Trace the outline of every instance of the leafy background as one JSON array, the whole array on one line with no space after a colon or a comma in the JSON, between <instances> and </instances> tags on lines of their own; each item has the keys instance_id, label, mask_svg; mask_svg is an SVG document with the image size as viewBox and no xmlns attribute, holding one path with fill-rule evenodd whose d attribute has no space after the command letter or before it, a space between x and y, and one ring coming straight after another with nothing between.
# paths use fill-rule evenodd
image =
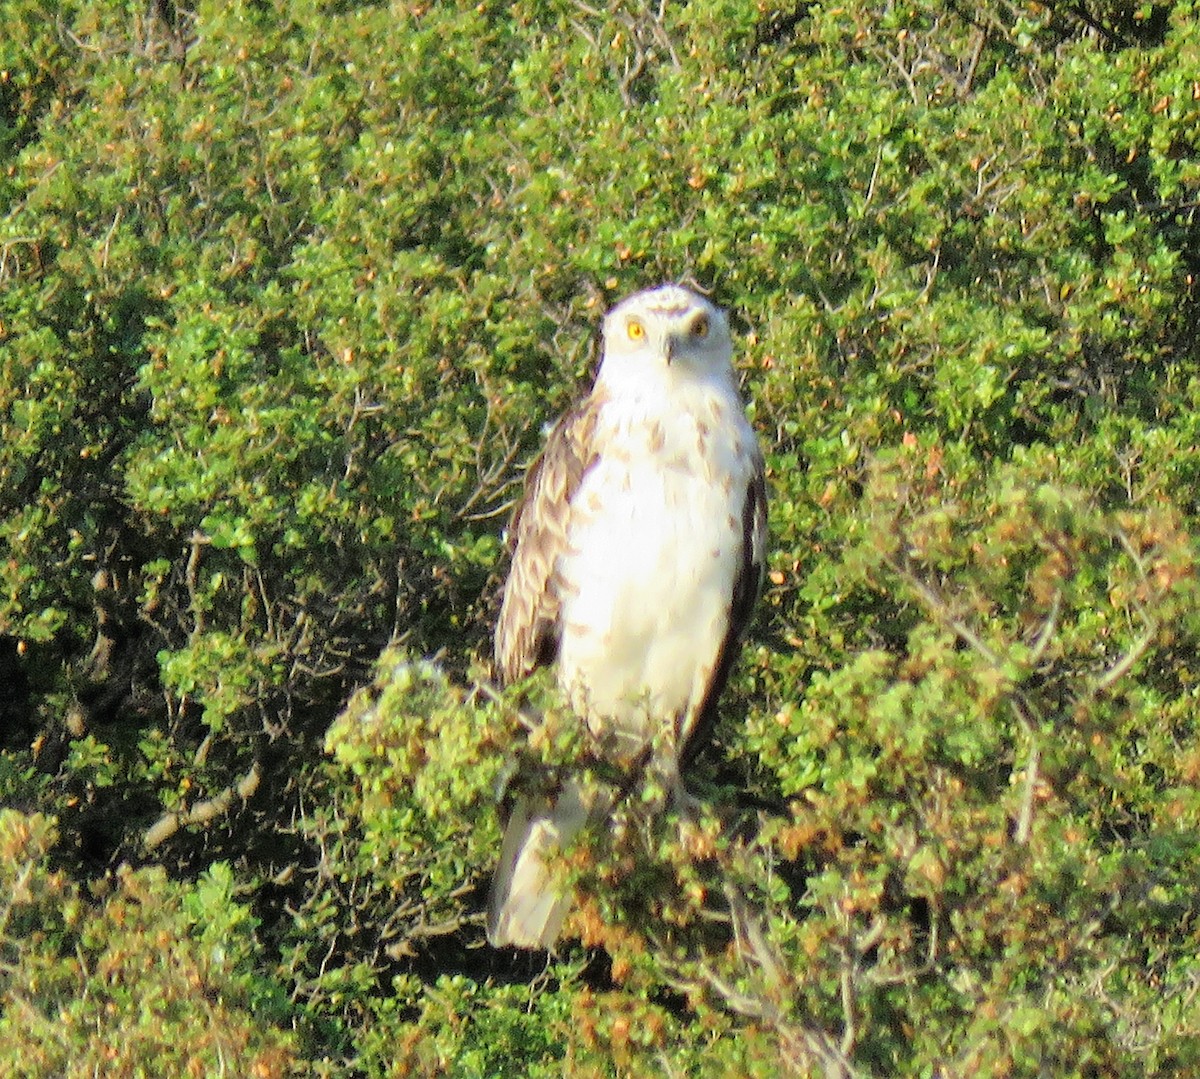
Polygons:
<instances>
[{"instance_id":1,"label":"leafy background","mask_svg":"<svg viewBox=\"0 0 1200 1079\"><path fill-rule=\"evenodd\" d=\"M1200 1067L1200 769L1197 586L1200 12L1195 3L851 2L407 3L0 0L0 978L0 1068L6 1075L1178 1075ZM494 792L515 767L568 764L581 749L544 683L502 696L488 689L486 667L503 521L544 426L588 380L599 316L620 295L665 279L694 281L734 313L740 369L769 464L772 545L768 588L715 737L690 777L705 813L682 823L650 786L632 793L611 833L588 837L570 857L581 898L570 942L550 961L487 949L480 916L498 840ZM525 748L520 700L538 699L564 736Z\"/></svg>"}]
</instances>

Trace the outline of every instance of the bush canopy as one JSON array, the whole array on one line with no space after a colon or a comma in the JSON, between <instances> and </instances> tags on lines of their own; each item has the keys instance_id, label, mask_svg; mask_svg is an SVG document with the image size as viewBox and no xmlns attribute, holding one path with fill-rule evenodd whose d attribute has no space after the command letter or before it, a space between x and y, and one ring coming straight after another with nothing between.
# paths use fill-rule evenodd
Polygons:
<instances>
[{"instance_id":1,"label":"bush canopy","mask_svg":"<svg viewBox=\"0 0 1200 1079\"><path fill-rule=\"evenodd\" d=\"M1200 1071L1200 547L1200 3L1008 0L355 2L351 0L0 0L0 945L0 1073L13 1076L991 1076L1174 1075ZM546 425L588 382L602 312L626 293L667 280L692 282L732 312L745 391L768 458L770 581L714 736L687 779L704 811L683 822L647 780L566 856L579 899L561 950L549 959L488 949L481 915L498 846L497 789L516 774L576 766L587 749L544 677L500 694L487 681L504 522ZM528 744L520 709L541 706L555 736Z\"/></svg>"}]
</instances>

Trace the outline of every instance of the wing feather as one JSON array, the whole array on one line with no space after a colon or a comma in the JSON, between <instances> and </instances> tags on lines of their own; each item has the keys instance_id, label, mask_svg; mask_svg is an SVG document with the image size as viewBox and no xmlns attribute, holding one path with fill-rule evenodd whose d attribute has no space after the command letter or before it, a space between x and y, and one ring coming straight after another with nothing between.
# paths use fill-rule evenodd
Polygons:
<instances>
[{"instance_id":1,"label":"wing feather","mask_svg":"<svg viewBox=\"0 0 1200 1079\"><path fill-rule=\"evenodd\" d=\"M563 415L552 429L543 452L529 468L523 496L514 513L508 532L511 560L495 636L495 669L500 683L507 685L531 673L536 667L553 662L559 646L561 604L556 575L557 559L566 546L570 526L571 502L585 474L598 457L594 439L599 398L595 391Z\"/></svg>"}]
</instances>

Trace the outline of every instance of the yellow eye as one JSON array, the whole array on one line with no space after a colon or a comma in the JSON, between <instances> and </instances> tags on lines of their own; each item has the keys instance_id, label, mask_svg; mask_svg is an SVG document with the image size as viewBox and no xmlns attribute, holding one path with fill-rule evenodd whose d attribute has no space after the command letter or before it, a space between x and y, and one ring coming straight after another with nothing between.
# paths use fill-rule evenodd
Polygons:
<instances>
[{"instance_id":1,"label":"yellow eye","mask_svg":"<svg viewBox=\"0 0 1200 1079\"><path fill-rule=\"evenodd\" d=\"M709 317L701 315L694 320L691 326L690 331L691 336L696 339L703 339L707 337L710 329Z\"/></svg>"},{"instance_id":2,"label":"yellow eye","mask_svg":"<svg viewBox=\"0 0 1200 1079\"><path fill-rule=\"evenodd\" d=\"M645 327L638 319L630 319L627 323L626 329L628 338L633 341L639 341L645 337Z\"/></svg>"}]
</instances>

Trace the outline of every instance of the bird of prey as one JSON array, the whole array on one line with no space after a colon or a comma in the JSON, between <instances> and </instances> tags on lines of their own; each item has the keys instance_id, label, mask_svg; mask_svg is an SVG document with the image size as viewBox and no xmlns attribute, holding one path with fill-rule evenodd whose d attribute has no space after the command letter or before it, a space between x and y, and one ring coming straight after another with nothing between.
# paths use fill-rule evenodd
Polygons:
<instances>
[{"instance_id":1,"label":"bird of prey","mask_svg":"<svg viewBox=\"0 0 1200 1079\"><path fill-rule=\"evenodd\" d=\"M556 421L541 455L532 465L507 535L511 558L495 638L495 668L502 685L519 680L541 665L554 665L558 684L574 712L585 721L602 756L625 769L645 760L652 747L665 773L678 779L679 764L716 720L716 706L761 586L767 526L763 458L737 388L727 316L690 288L666 284L628 297L610 311L603 322L601 362L591 392ZM550 870L551 859L587 824L610 811L614 796L589 794L581 783L568 779L555 795L520 799L508 822L489 904L488 937L494 946L553 948L571 901Z\"/></svg>"}]
</instances>

